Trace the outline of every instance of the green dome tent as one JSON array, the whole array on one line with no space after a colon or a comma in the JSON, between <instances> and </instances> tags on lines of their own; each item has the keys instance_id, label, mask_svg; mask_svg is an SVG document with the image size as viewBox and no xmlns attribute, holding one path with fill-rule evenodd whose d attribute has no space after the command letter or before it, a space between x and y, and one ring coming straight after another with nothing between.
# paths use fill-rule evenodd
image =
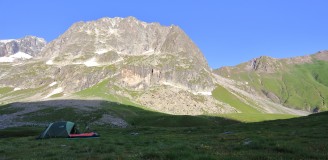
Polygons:
<instances>
[{"instance_id":1,"label":"green dome tent","mask_svg":"<svg viewBox=\"0 0 328 160\"><path fill-rule=\"evenodd\" d=\"M49 126L41 133L37 139L52 138L66 138L70 137L70 134L79 134L79 132L76 128L75 123L68 121L64 121L62 122L57 122L49 124Z\"/></svg>"}]
</instances>

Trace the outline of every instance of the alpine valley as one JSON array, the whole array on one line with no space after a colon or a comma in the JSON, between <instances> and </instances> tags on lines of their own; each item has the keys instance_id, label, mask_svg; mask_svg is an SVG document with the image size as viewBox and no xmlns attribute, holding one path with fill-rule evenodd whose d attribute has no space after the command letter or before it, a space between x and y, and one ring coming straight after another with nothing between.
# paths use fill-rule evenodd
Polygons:
<instances>
[{"instance_id":1,"label":"alpine valley","mask_svg":"<svg viewBox=\"0 0 328 160\"><path fill-rule=\"evenodd\" d=\"M328 159L327 115L328 85L328 51L322 51L307 56L279 59L263 56L235 66L216 69L210 68L203 54L182 29L175 25L163 26L158 23L145 23L133 17L117 18L103 18L93 21L75 23L59 37L48 43L43 38L28 36L18 39L0 40L0 159L140 159L144 160L183 159L189 160L194 159ZM35 140L36 135L47 135L55 138ZM84 138L68 138L68 134L77 136L84 135ZM86 137L92 131L99 137ZM43 128L48 125L58 127L54 129ZM55 135L66 135L67 138L59 138ZM77 135L77 128L84 133ZM72 125L69 130L67 124Z\"/></svg>"},{"instance_id":2,"label":"alpine valley","mask_svg":"<svg viewBox=\"0 0 328 160\"><path fill-rule=\"evenodd\" d=\"M0 128L29 124L34 122L22 121L22 117L29 116L43 110L71 108L85 112L98 110L103 105L103 101L110 103L129 105L157 112L176 115L209 115L220 116L247 121L257 121L307 115L311 113L327 110L328 86L327 80L328 58L328 51L323 51L307 56L283 59L277 59L264 56L233 67L225 67L213 70L209 67L205 58L202 53L189 37L177 26L162 26L158 23L148 23L140 21L133 17L117 18L102 18L94 21L74 23L67 31L51 42L46 43L44 39L32 36L27 36L21 39L0 41L0 102L5 106L2 110L9 113L0 115L1 122ZM111 112L103 115L97 119L116 118L123 118L118 114ZM244 116L249 117L259 117L252 120L240 118ZM116 124L116 121L109 121L109 123ZM82 100L94 100L86 102Z\"/></svg>"}]
</instances>

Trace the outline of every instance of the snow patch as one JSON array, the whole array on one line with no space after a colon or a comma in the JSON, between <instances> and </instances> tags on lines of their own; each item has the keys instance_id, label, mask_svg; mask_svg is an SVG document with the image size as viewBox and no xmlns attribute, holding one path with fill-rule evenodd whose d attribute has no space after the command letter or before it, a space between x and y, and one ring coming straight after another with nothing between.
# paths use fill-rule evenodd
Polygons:
<instances>
[{"instance_id":1,"label":"snow patch","mask_svg":"<svg viewBox=\"0 0 328 160\"><path fill-rule=\"evenodd\" d=\"M49 65L53 65L53 60L51 59L47 61L46 64Z\"/></svg>"},{"instance_id":2,"label":"snow patch","mask_svg":"<svg viewBox=\"0 0 328 160\"><path fill-rule=\"evenodd\" d=\"M15 91L21 90L21 88L14 88L14 92Z\"/></svg>"},{"instance_id":3,"label":"snow patch","mask_svg":"<svg viewBox=\"0 0 328 160\"><path fill-rule=\"evenodd\" d=\"M91 33L92 35L92 31L90 30L86 30L86 33L90 35Z\"/></svg>"},{"instance_id":4,"label":"snow patch","mask_svg":"<svg viewBox=\"0 0 328 160\"><path fill-rule=\"evenodd\" d=\"M48 85L51 87L57 84L57 82L52 82L52 83Z\"/></svg>"},{"instance_id":5,"label":"snow patch","mask_svg":"<svg viewBox=\"0 0 328 160\"><path fill-rule=\"evenodd\" d=\"M100 50L96 50L95 53L100 55L105 53L109 51L110 50L104 49L98 49Z\"/></svg>"},{"instance_id":6,"label":"snow patch","mask_svg":"<svg viewBox=\"0 0 328 160\"><path fill-rule=\"evenodd\" d=\"M77 65L81 65L81 64L86 66L88 67L101 66L106 65L110 65L120 62L124 60L123 58L120 58L115 61L108 63L103 63L99 64L96 59L95 57L92 58L84 62L75 62L72 64Z\"/></svg>"},{"instance_id":7,"label":"snow patch","mask_svg":"<svg viewBox=\"0 0 328 160\"><path fill-rule=\"evenodd\" d=\"M90 59L85 62L84 61L84 65L86 65L88 67L98 66L101 64L97 63L97 62L95 57L94 57Z\"/></svg>"},{"instance_id":8,"label":"snow patch","mask_svg":"<svg viewBox=\"0 0 328 160\"><path fill-rule=\"evenodd\" d=\"M16 39L9 39L5 40L0 40L0 43L8 43L14 41Z\"/></svg>"},{"instance_id":9,"label":"snow patch","mask_svg":"<svg viewBox=\"0 0 328 160\"><path fill-rule=\"evenodd\" d=\"M18 52L14 54L9 56L4 57L0 57L0 62L13 62L17 59L23 59L21 60L30 59L32 58L32 56L27 54L23 52Z\"/></svg>"},{"instance_id":10,"label":"snow patch","mask_svg":"<svg viewBox=\"0 0 328 160\"><path fill-rule=\"evenodd\" d=\"M61 93L63 92L63 88L61 87L54 89L51 93L46 96L45 98L47 98L51 97L51 96L56 94Z\"/></svg>"},{"instance_id":11,"label":"snow patch","mask_svg":"<svg viewBox=\"0 0 328 160\"><path fill-rule=\"evenodd\" d=\"M23 52L18 52L8 57L11 57L15 59L31 59L32 57L32 56Z\"/></svg>"}]
</instances>

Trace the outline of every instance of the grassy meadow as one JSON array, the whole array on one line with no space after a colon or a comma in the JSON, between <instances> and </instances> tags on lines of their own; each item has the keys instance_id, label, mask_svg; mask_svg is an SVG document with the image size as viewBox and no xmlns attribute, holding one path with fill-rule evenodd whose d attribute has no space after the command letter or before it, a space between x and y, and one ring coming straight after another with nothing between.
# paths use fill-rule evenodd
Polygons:
<instances>
[{"instance_id":1,"label":"grassy meadow","mask_svg":"<svg viewBox=\"0 0 328 160\"><path fill-rule=\"evenodd\" d=\"M328 113L325 112L308 116L282 120L266 121L249 123L245 123L230 119L216 116L186 116L170 115L146 110L136 107L109 102L104 102L103 106L98 110L87 114L81 113L77 114L75 109L57 110L41 110L42 114L32 114L25 120L39 122L61 120L67 120L76 122L82 132L85 123L89 123L92 117L100 117L101 114L106 113L119 116L127 121L131 125L126 128L114 128L109 125L94 125L90 124L90 130L96 131L100 134L100 138L78 139L55 138L53 139L35 140L35 137L45 128L29 126L12 128L0 130L0 159L328 159L328 137L326 133L328 129Z\"/></svg>"}]
</instances>

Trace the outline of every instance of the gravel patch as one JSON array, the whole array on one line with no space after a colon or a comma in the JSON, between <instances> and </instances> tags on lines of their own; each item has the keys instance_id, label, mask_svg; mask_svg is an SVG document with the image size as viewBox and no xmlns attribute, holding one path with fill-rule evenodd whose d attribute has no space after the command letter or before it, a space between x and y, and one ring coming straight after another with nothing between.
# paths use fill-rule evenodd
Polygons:
<instances>
[{"instance_id":1,"label":"gravel patch","mask_svg":"<svg viewBox=\"0 0 328 160\"><path fill-rule=\"evenodd\" d=\"M94 124L100 125L104 125L108 124L114 127L124 128L128 127L128 123L122 119L108 114L103 114L102 118L101 118L93 123Z\"/></svg>"}]
</instances>

